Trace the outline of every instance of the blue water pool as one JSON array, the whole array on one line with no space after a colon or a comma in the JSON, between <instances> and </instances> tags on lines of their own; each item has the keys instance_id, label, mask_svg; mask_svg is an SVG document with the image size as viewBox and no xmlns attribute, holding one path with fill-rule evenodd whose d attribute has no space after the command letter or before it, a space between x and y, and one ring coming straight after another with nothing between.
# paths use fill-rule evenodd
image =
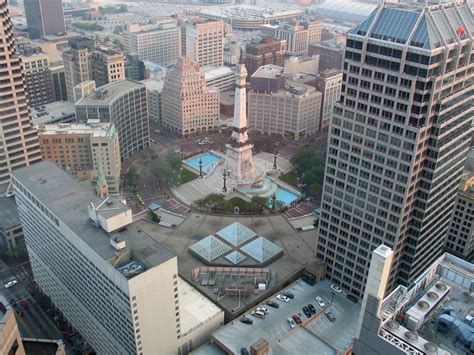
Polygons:
<instances>
[{"instance_id":1,"label":"blue water pool","mask_svg":"<svg viewBox=\"0 0 474 355\"><path fill-rule=\"evenodd\" d=\"M276 191L276 199L277 201L281 201L286 205L288 206L289 205L294 201L298 199L299 197L298 195L280 187L278 187Z\"/></svg>"},{"instance_id":2,"label":"blue water pool","mask_svg":"<svg viewBox=\"0 0 474 355\"><path fill-rule=\"evenodd\" d=\"M222 158L214 154L210 153L206 153L206 154L201 155L185 160L184 163L199 171L199 163L200 159L202 159L203 165L203 171L205 174L209 174L219 163L222 159Z\"/></svg>"}]
</instances>

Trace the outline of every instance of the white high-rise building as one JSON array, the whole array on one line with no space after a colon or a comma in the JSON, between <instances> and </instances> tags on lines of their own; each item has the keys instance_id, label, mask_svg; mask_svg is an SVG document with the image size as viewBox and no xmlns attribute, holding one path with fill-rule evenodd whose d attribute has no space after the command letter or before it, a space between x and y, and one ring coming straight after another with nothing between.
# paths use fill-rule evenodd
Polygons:
<instances>
[{"instance_id":1,"label":"white high-rise building","mask_svg":"<svg viewBox=\"0 0 474 355\"><path fill-rule=\"evenodd\" d=\"M224 63L224 22L221 20L217 21L199 21L187 23L183 26L182 31L184 32L182 37L185 42L182 43L183 49L183 55L195 61L201 66L222 66Z\"/></svg>"},{"instance_id":2,"label":"white high-rise building","mask_svg":"<svg viewBox=\"0 0 474 355\"><path fill-rule=\"evenodd\" d=\"M331 124L321 211L319 234L317 240L317 256L327 263L327 277L358 296L362 295L367 279L371 252L382 243L394 250L388 288L392 288L400 283L407 284L415 279L441 255L455 199L472 135L474 62L472 42L474 23L472 11L467 5L450 4L433 6L415 5L384 5L380 6L368 19L347 33L341 100L336 106Z\"/></svg>"}]
</instances>

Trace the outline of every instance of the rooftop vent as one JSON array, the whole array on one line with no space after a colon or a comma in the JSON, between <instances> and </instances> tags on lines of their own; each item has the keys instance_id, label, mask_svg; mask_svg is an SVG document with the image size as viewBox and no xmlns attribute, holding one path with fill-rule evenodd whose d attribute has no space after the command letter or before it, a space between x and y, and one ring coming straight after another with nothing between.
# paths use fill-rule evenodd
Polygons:
<instances>
[{"instance_id":1,"label":"rooftop vent","mask_svg":"<svg viewBox=\"0 0 474 355\"><path fill-rule=\"evenodd\" d=\"M395 330L399 328L400 326L398 322L394 321L388 321L386 324L387 328L391 330Z\"/></svg>"},{"instance_id":2,"label":"rooftop vent","mask_svg":"<svg viewBox=\"0 0 474 355\"><path fill-rule=\"evenodd\" d=\"M435 284L435 287L439 290L444 291L448 288L447 287L444 283L439 282Z\"/></svg>"},{"instance_id":3,"label":"rooftop vent","mask_svg":"<svg viewBox=\"0 0 474 355\"><path fill-rule=\"evenodd\" d=\"M427 354L437 354L438 350L438 347L434 343L428 342L424 344L424 350L425 350Z\"/></svg>"},{"instance_id":4,"label":"rooftop vent","mask_svg":"<svg viewBox=\"0 0 474 355\"><path fill-rule=\"evenodd\" d=\"M423 309L421 310L425 310L429 308L429 303L425 301L419 301L417 304L418 308Z\"/></svg>"},{"instance_id":5,"label":"rooftop vent","mask_svg":"<svg viewBox=\"0 0 474 355\"><path fill-rule=\"evenodd\" d=\"M115 250L119 251L125 248L126 246L126 242L118 237L116 236L114 236L110 238L110 243L112 247L114 247Z\"/></svg>"},{"instance_id":6,"label":"rooftop vent","mask_svg":"<svg viewBox=\"0 0 474 355\"><path fill-rule=\"evenodd\" d=\"M416 341L418 339L418 335L415 333L411 331L408 331L404 333L404 336L407 340L412 341Z\"/></svg>"},{"instance_id":7,"label":"rooftop vent","mask_svg":"<svg viewBox=\"0 0 474 355\"><path fill-rule=\"evenodd\" d=\"M439 297L440 296L436 293L431 291L426 294L429 299L433 300L437 300Z\"/></svg>"}]
</instances>

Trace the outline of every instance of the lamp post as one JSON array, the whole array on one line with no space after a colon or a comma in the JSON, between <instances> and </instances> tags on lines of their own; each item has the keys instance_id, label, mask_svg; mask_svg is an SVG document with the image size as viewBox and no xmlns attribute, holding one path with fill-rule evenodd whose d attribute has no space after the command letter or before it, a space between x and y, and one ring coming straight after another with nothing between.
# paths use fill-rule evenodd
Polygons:
<instances>
[{"instance_id":1,"label":"lamp post","mask_svg":"<svg viewBox=\"0 0 474 355\"><path fill-rule=\"evenodd\" d=\"M226 184L227 178L229 174L229 172L227 172L224 168L223 173L223 188L222 190L224 193L227 192L227 188Z\"/></svg>"},{"instance_id":2,"label":"lamp post","mask_svg":"<svg viewBox=\"0 0 474 355\"><path fill-rule=\"evenodd\" d=\"M202 157L200 157L199 164L199 179L202 179L203 177L203 169L202 171L203 166Z\"/></svg>"},{"instance_id":3,"label":"lamp post","mask_svg":"<svg viewBox=\"0 0 474 355\"><path fill-rule=\"evenodd\" d=\"M276 206L276 192L273 192L272 197L272 209L275 210Z\"/></svg>"},{"instance_id":4,"label":"lamp post","mask_svg":"<svg viewBox=\"0 0 474 355\"><path fill-rule=\"evenodd\" d=\"M278 169L277 168L277 151L275 151L274 154L273 169L274 170Z\"/></svg>"}]
</instances>

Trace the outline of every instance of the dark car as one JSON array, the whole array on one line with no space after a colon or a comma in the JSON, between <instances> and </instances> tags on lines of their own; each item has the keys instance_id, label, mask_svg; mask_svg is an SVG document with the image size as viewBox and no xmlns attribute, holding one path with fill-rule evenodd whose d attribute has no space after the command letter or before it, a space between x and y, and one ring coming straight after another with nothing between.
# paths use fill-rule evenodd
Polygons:
<instances>
[{"instance_id":1,"label":"dark car","mask_svg":"<svg viewBox=\"0 0 474 355\"><path fill-rule=\"evenodd\" d=\"M240 323L241 322L245 324L251 325L253 324L253 320L249 318L245 317L244 317L240 319Z\"/></svg>"},{"instance_id":2,"label":"dark car","mask_svg":"<svg viewBox=\"0 0 474 355\"><path fill-rule=\"evenodd\" d=\"M266 304L267 305L274 308L279 308L279 304L273 301L267 301Z\"/></svg>"},{"instance_id":3,"label":"dark car","mask_svg":"<svg viewBox=\"0 0 474 355\"><path fill-rule=\"evenodd\" d=\"M241 355L249 355L249 353L247 349L245 348L241 348Z\"/></svg>"},{"instance_id":4,"label":"dark car","mask_svg":"<svg viewBox=\"0 0 474 355\"><path fill-rule=\"evenodd\" d=\"M306 306L304 306L303 309L303 311L306 317L309 318L311 317L311 313L308 307Z\"/></svg>"},{"instance_id":5,"label":"dark car","mask_svg":"<svg viewBox=\"0 0 474 355\"><path fill-rule=\"evenodd\" d=\"M302 322L301 318L297 315L293 315L292 318L297 324L302 324Z\"/></svg>"},{"instance_id":6,"label":"dark car","mask_svg":"<svg viewBox=\"0 0 474 355\"><path fill-rule=\"evenodd\" d=\"M325 314L326 316L330 322L334 322L336 319L334 315L331 311L329 311L325 312Z\"/></svg>"},{"instance_id":7,"label":"dark car","mask_svg":"<svg viewBox=\"0 0 474 355\"><path fill-rule=\"evenodd\" d=\"M310 310L311 314L315 314L316 313L316 309L315 308L312 304L308 304L308 309Z\"/></svg>"},{"instance_id":8,"label":"dark car","mask_svg":"<svg viewBox=\"0 0 474 355\"><path fill-rule=\"evenodd\" d=\"M281 294L283 294L283 295L291 299L294 299L294 295L292 293L286 292Z\"/></svg>"},{"instance_id":9,"label":"dark car","mask_svg":"<svg viewBox=\"0 0 474 355\"><path fill-rule=\"evenodd\" d=\"M29 307L29 305L27 301L25 300L24 300L20 302L20 306L24 309L28 309Z\"/></svg>"},{"instance_id":10,"label":"dark car","mask_svg":"<svg viewBox=\"0 0 474 355\"><path fill-rule=\"evenodd\" d=\"M359 302L358 301L358 299L353 295L348 294L347 296L346 294L346 298L355 303Z\"/></svg>"}]
</instances>

